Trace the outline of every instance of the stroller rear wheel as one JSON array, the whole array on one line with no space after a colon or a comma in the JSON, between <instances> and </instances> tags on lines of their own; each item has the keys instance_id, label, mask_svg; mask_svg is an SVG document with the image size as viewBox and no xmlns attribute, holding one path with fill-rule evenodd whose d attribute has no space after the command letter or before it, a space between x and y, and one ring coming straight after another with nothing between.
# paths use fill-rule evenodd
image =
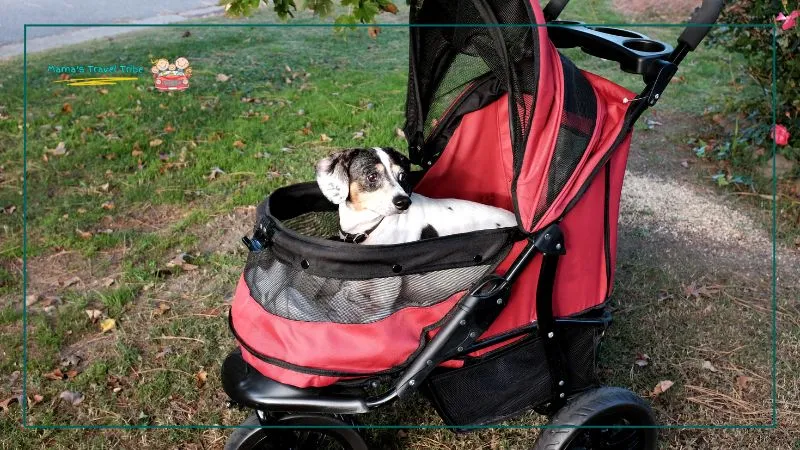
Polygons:
<instances>
[{"instance_id":1,"label":"stroller rear wheel","mask_svg":"<svg viewBox=\"0 0 800 450\"><path fill-rule=\"evenodd\" d=\"M330 427L342 427L351 425L335 417L307 415L301 416L287 416L280 418L269 424L287 428L257 428L261 423L256 413L252 413L241 425L243 428L236 428L225 444L225 450L367 450L367 445L356 429L348 428L306 428L311 426ZM297 426L305 427L292 429Z\"/></svg>"},{"instance_id":2,"label":"stroller rear wheel","mask_svg":"<svg viewBox=\"0 0 800 450\"><path fill-rule=\"evenodd\" d=\"M533 449L536 450L655 450L657 446L657 430L653 428L613 428L624 426L652 427L656 424L653 411L642 398L629 390L613 387L602 387L584 393L570 400L549 422L552 427L562 426L570 428L550 428L543 430ZM587 426L592 428L575 428L580 426Z\"/></svg>"}]
</instances>

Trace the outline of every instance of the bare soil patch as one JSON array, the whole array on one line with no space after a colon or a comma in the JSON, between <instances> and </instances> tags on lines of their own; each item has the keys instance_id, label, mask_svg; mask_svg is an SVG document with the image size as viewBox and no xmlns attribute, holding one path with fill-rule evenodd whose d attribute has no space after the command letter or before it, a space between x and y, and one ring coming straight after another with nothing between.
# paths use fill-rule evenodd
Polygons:
<instances>
[{"instance_id":1,"label":"bare soil patch","mask_svg":"<svg viewBox=\"0 0 800 450\"><path fill-rule=\"evenodd\" d=\"M148 203L133 208L115 215L108 215L103 217L99 224L99 228L104 229L109 229L116 231L130 230L144 232L155 232L166 229L168 225L178 221L186 216L188 212L174 205L165 205L167 204L153 205Z\"/></svg>"},{"instance_id":2,"label":"bare soil patch","mask_svg":"<svg viewBox=\"0 0 800 450\"><path fill-rule=\"evenodd\" d=\"M246 207L238 207L229 212L215 216L206 223L193 227L190 232L201 239L199 249L203 253L215 253L230 254L238 252L244 254L245 248L241 241L242 236L251 235L254 226L256 209L253 205Z\"/></svg>"},{"instance_id":3,"label":"bare soil patch","mask_svg":"<svg viewBox=\"0 0 800 450\"><path fill-rule=\"evenodd\" d=\"M615 9L624 15L633 19L640 20L646 20L652 22L675 23L682 23L686 21L690 15L692 11L702 3L700 0L671 0L667 1L659 0L613 0L612 4Z\"/></svg>"},{"instance_id":4,"label":"bare soil patch","mask_svg":"<svg viewBox=\"0 0 800 450\"><path fill-rule=\"evenodd\" d=\"M28 286L28 295L45 296L55 295L70 289L80 290L93 289L111 286L111 282L119 273L120 264L125 251L122 246L108 250L101 251L90 258L75 251L63 251L53 254L34 257L27 260Z\"/></svg>"}]
</instances>

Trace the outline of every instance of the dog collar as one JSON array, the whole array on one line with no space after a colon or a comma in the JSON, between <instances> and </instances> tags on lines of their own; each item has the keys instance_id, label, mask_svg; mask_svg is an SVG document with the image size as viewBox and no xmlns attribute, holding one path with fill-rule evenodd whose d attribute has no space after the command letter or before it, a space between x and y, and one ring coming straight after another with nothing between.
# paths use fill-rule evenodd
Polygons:
<instances>
[{"instance_id":1,"label":"dog collar","mask_svg":"<svg viewBox=\"0 0 800 450\"><path fill-rule=\"evenodd\" d=\"M369 236L382 222L384 218L381 218L378 223L371 228L363 232L353 234L347 233L340 229L339 232L341 240L347 243L351 243L360 244L366 240Z\"/></svg>"}]
</instances>

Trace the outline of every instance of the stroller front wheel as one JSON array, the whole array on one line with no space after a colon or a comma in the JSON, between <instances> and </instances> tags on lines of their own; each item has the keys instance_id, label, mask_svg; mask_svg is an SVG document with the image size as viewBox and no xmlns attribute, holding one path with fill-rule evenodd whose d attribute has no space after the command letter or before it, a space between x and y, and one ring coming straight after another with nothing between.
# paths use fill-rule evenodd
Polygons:
<instances>
[{"instance_id":1,"label":"stroller front wheel","mask_svg":"<svg viewBox=\"0 0 800 450\"><path fill-rule=\"evenodd\" d=\"M655 419L652 409L641 397L626 389L611 387L601 387L581 394L572 399L554 415L549 424L552 428L543 430L533 450L655 450L657 446L657 430L653 428L631 428L635 427L655 427Z\"/></svg>"},{"instance_id":2,"label":"stroller front wheel","mask_svg":"<svg viewBox=\"0 0 800 450\"><path fill-rule=\"evenodd\" d=\"M367 445L356 429L348 428L329 428L332 427L346 427L350 424L331 416L321 416L310 415L282 417L268 424L282 428L257 428L262 425L256 413L252 413L231 435L224 446L225 450L318 450L326 449L335 450L367 450ZM325 428L310 428L317 426Z\"/></svg>"}]
</instances>

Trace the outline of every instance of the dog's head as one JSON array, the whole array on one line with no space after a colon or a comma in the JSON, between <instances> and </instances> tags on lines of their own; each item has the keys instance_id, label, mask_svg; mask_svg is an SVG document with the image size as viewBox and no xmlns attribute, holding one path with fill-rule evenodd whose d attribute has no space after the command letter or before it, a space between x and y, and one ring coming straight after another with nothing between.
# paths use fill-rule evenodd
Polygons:
<instances>
[{"instance_id":1,"label":"dog's head","mask_svg":"<svg viewBox=\"0 0 800 450\"><path fill-rule=\"evenodd\" d=\"M323 194L333 203L338 205L346 203L356 210L369 210L383 216L402 213L407 210L411 203L408 176L410 169L410 161L394 149L377 147L368 149L350 149L332 155L320 161L316 167L316 180Z\"/></svg>"}]
</instances>

